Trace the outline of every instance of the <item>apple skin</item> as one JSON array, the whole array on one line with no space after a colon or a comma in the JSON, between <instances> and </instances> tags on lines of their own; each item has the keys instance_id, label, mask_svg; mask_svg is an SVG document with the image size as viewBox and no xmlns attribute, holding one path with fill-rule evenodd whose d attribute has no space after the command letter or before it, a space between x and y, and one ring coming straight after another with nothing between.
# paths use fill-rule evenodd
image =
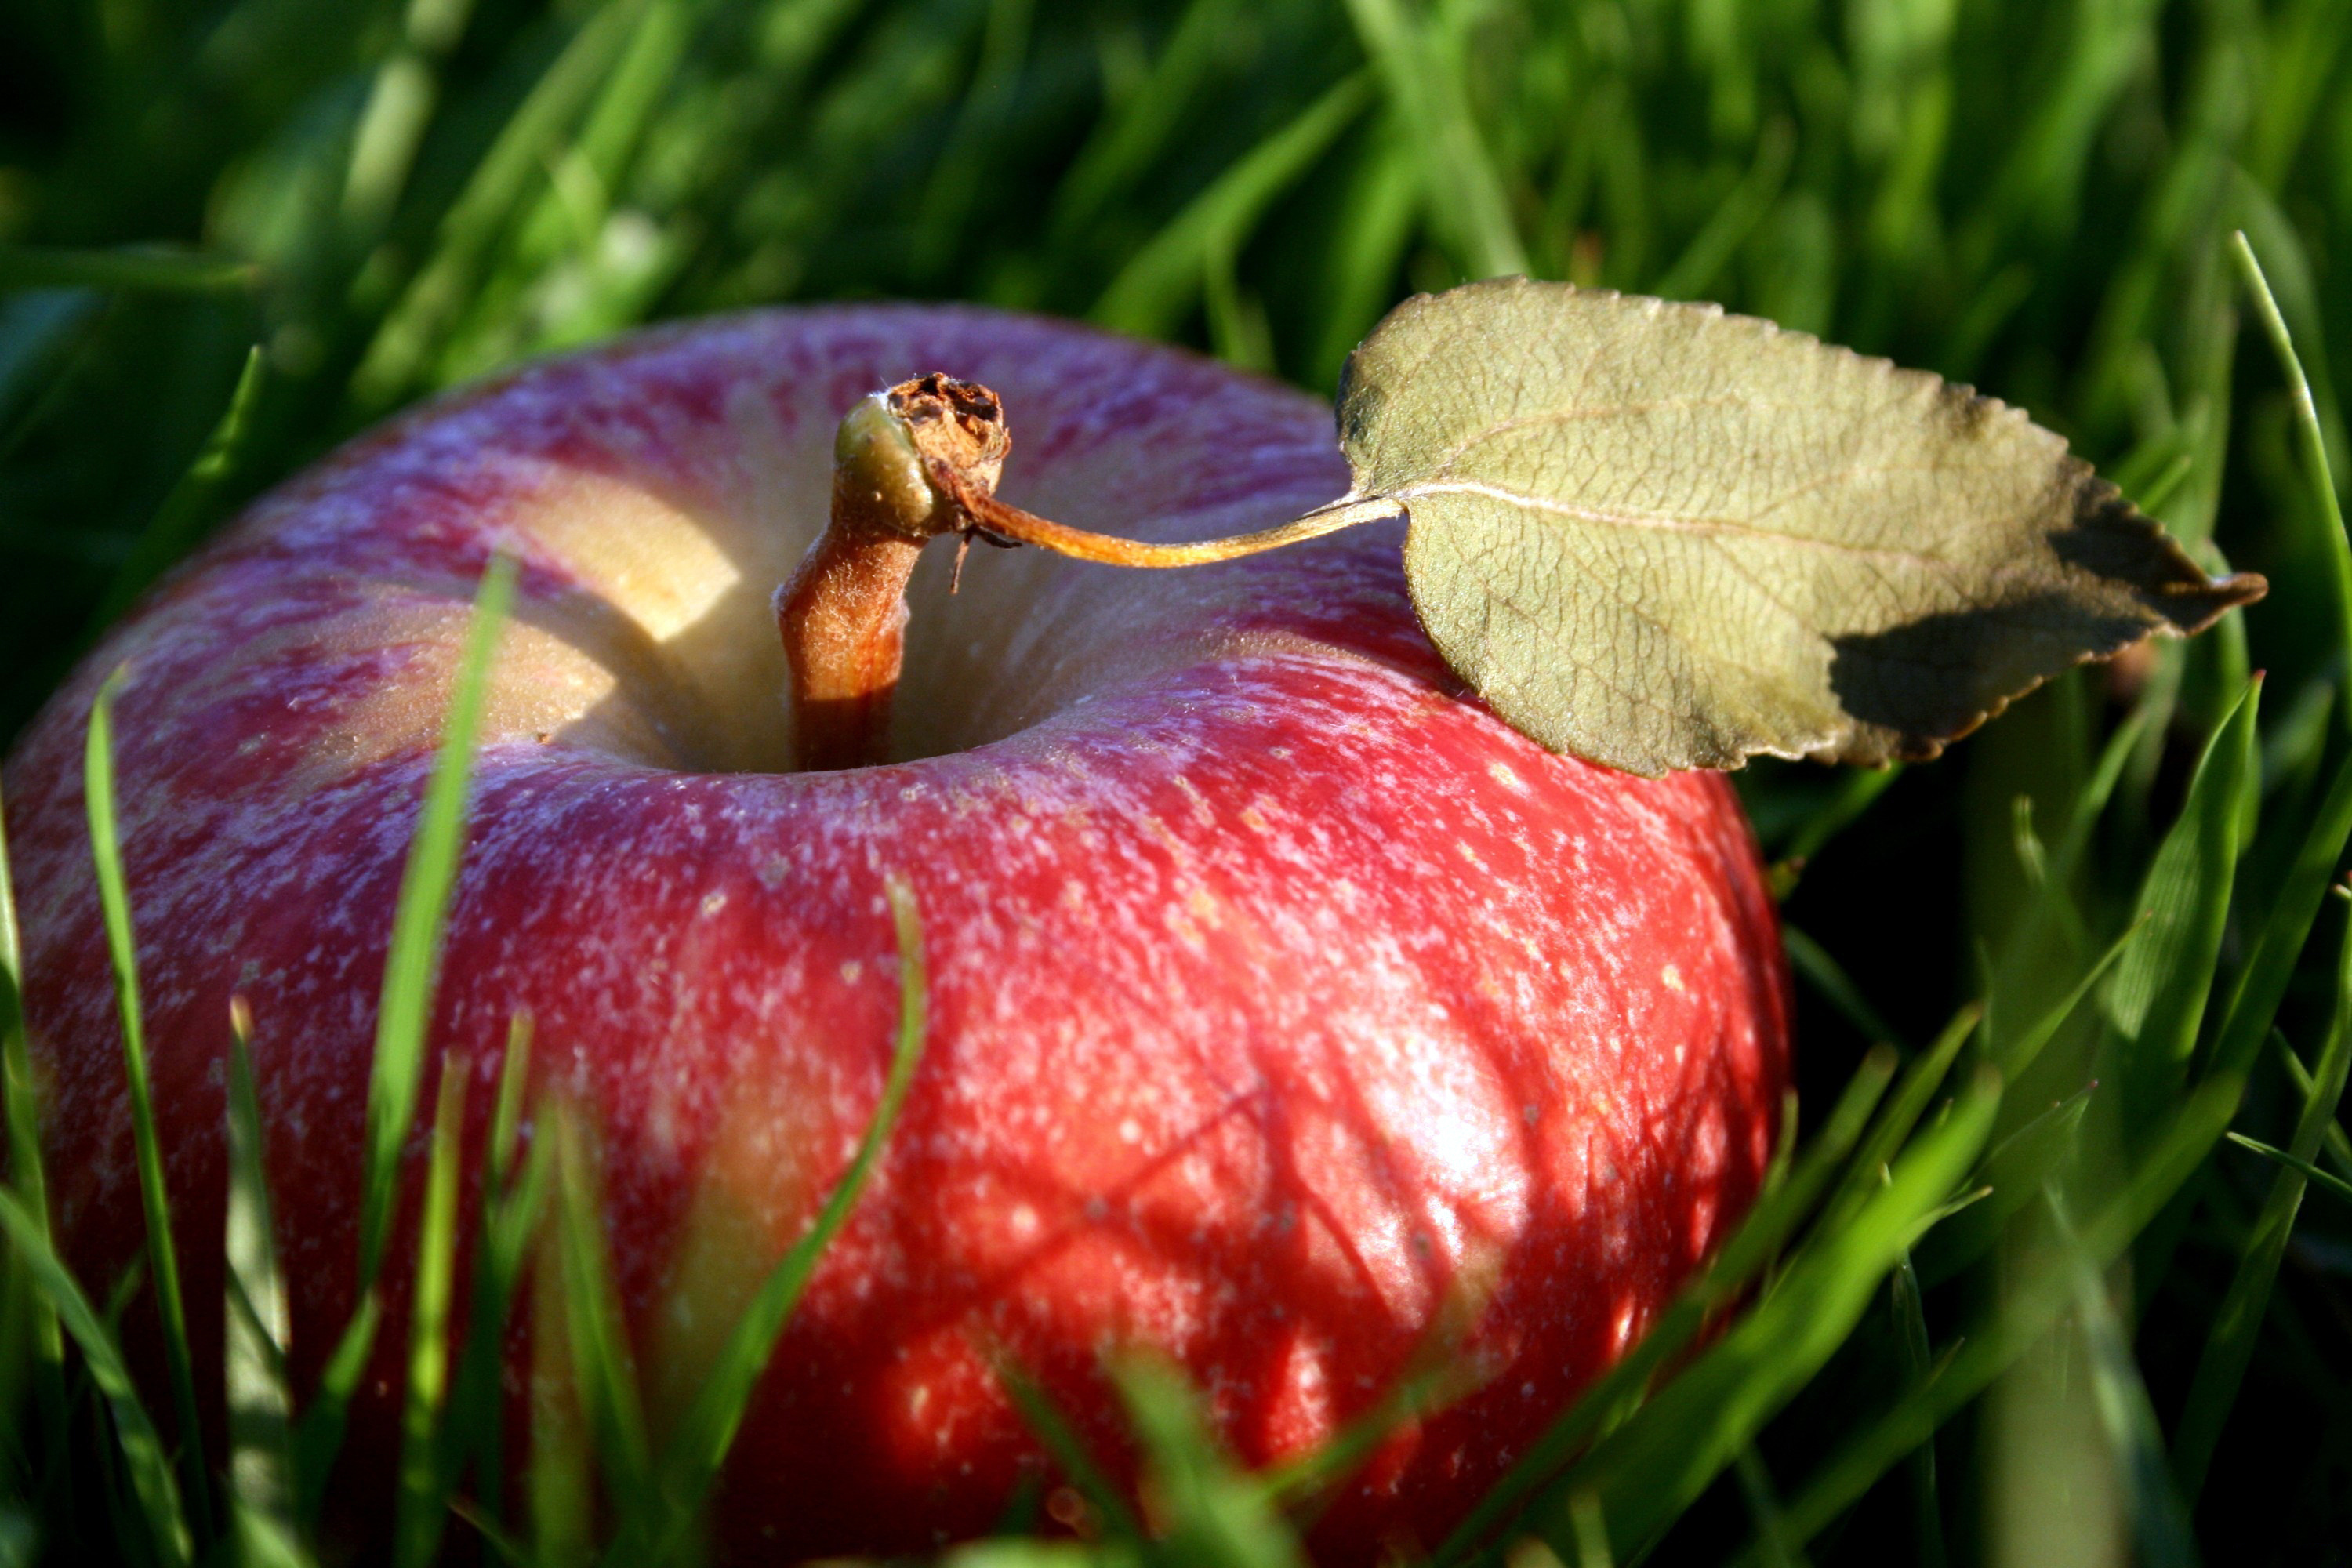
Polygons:
<instances>
[{"instance_id":1,"label":"apple skin","mask_svg":"<svg viewBox=\"0 0 2352 1568\"><path fill-rule=\"evenodd\" d=\"M57 1201L70 1258L101 1289L138 1249L142 1230L113 1004L82 816L79 747L96 683L124 659L117 761L153 1074L203 1385L219 1387L223 1061L231 993L248 999L302 1390L352 1305L361 1140L376 992L404 858L476 580L498 541L521 554L521 589L494 681L432 1037L470 1061L469 1149L479 1148L509 1016L535 1021L534 1078L583 1101L601 1128L609 1232L656 1426L688 1395L723 1325L838 1176L880 1093L898 1004L884 876L908 878L927 931L933 1023L912 1096L871 1187L820 1269L753 1403L717 1501L718 1539L738 1557L905 1550L985 1531L1040 1459L987 1368L993 1349L1024 1363L1105 1452L1122 1451L1101 1352L1149 1344L1180 1361L1246 1461L1297 1453L1365 1409L1433 1338L1478 1360L1480 1389L1392 1439L1316 1526L1317 1556L1345 1563L1443 1532L1577 1390L1622 1352L1752 1200L1789 1078L1787 976L1751 832L1720 775L1643 780L1545 753L1465 696L1416 627L1388 525L1221 567L1148 574L977 548L952 598L943 546L919 574L892 766L790 773L784 668L766 605L822 520L834 425L862 394L933 367L996 387L1013 420L1006 499L1070 524L1156 538L1202 537L1278 522L1348 487L1322 404L1179 352L971 308L862 308L763 312L640 335L434 403L360 439L268 498L112 632L23 737L5 773ZM389 1489L402 1351L403 1232L391 1257L394 1300L340 1475L362 1515Z\"/></svg>"}]
</instances>

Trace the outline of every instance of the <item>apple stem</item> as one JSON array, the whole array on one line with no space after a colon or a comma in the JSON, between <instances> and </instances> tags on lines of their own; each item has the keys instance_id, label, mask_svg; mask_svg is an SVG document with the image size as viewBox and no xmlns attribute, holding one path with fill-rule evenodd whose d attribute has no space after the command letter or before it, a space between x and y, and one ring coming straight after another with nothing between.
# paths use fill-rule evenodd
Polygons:
<instances>
[{"instance_id":1,"label":"apple stem","mask_svg":"<svg viewBox=\"0 0 2352 1568\"><path fill-rule=\"evenodd\" d=\"M988 388L934 373L864 399L844 418L837 436L828 523L772 603L791 672L796 762L803 771L826 771L877 764L888 761L891 707L900 675L908 613L904 594L924 544L945 532L1004 545L1031 544L1080 560L1142 569L1189 566L1233 560L1400 514L1397 501L1349 496L1275 528L1218 540L1165 544L1133 541L1067 527L998 500L993 492L1010 441L1000 401Z\"/></svg>"},{"instance_id":2,"label":"apple stem","mask_svg":"<svg viewBox=\"0 0 2352 1568\"><path fill-rule=\"evenodd\" d=\"M1137 541L1069 527L1016 508L983 492L961 493L956 476L940 466L932 468L931 480L969 512L979 531L1002 542L1034 545L1074 559L1106 564L1150 569L1187 567L1225 562L1301 542L1367 522L1397 517L1403 509L1393 499L1346 497L1276 527L1214 540L1162 543Z\"/></svg>"},{"instance_id":3,"label":"apple stem","mask_svg":"<svg viewBox=\"0 0 2352 1568\"><path fill-rule=\"evenodd\" d=\"M840 530L827 529L775 599L776 620L792 665L795 747L800 766L813 772L868 765L887 761L891 706L901 667L908 611L903 593L920 552L921 542L901 538L844 538Z\"/></svg>"},{"instance_id":4,"label":"apple stem","mask_svg":"<svg viewBox=\"0 0 2352 1568\"><path fill-rule=\"evenodd\" d=\"M890 710L900 671L908 612L904 594L924 544L940 533L969 531L966 515L925 474L929 461L952 468L967 493L991 493L1009 443L999 401L986 388L934 374L865 398L845 416L837 433L828 524L773 601L776 622L791 669L796 761L803 771L827 771L876 764L888 760Z\"/></svg>"}]
</instances>

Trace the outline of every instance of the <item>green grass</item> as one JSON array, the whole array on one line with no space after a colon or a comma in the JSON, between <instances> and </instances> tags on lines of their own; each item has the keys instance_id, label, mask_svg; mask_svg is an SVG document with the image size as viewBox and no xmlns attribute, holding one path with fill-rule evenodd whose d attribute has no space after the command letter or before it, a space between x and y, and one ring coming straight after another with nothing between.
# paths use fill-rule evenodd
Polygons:
<instances>
[{"instance_id":1,"label":"green grass","mask_svg":"<svg viewBox=\"0 0 2352 1568\"><path fill-rule=\"evenodd\" d=\"M183 1483L190 1514L201 1536L211 1531L210 1475L205 1461L194 1382L193 1363L160 1143L155 1131L130 903L118 840L110 717L113 701L129 670L118 668L101 687L94 701L88 729L84 783L89 834L113 974L146 1239L146 1261L154 1287L181 1452Z\"/></svg>"},{"instance_id":2,"label":"green grass","mask_svg":"<svg viewBox=\"0 0 2352 1568\"><path fill-rule=\"evenodd\" d=\"M228 1278L223 1373L230 1437L226 1493L230 1528L246 1560L276 1565L300 1560L290 1424L295 1403L287 1365L291 1324L287 1289L276 1246L272 1201L266 1166L262 1119L250 1061L251 1018L241 999L232 1005L226 1113L230 1178L224 1247Z\"/></svg>"},{"instance_id":3,"label":"green grass","mask_svg":"<svg viewBox=\"0 0 2352 1568\"><path fill-rule=\"evenodd\" d=\"M1742 777L1800 959L1801 1133L1759 1210L1626 1363L1587 1393L1438 1557L1470 1562L2014 1563L2033 1540L2153 1561L2312 1561L2352 1534L2352 1260L2342 916L2326 900L2352 835L2352 558L2335 479L2352 461L2336 388L2352 352L2337 278L2352 250L2352 30L2334 0L1898 0L1837 7L1809 0L1198 0L1062 6L1002 0L0 0L0 735L16 732L110 616L250 497L391 409L459 380L646 321L781 300L967 297L1176 339L1327 393L1347 348L1402 293L1505 269L1723 302L1982 385L2059 429L2195 549L2272 574L2272 598L2199 642L2058 680L1935 765L1855 776L1772 765ZM466 801L461 710L409 866L371 1091L360 1276L419 1271L449 1310L411 1318L397 1555L415 1562L463 1537L534 1562L693 1552L695 1510L825 1233L778 1264L698 1404L656 1451L594 1233L594 1131L552 1111L525 1141L528 1019L509 1039L469 1215L447 1137L404 1167L415 1122L454 1117L460 1076L434 1080L424 1029ZM37 1066L18 1018L16 918L0 878L0 1072L9 1131L0 1288L0 1557L308 1563L344 1408L384 1320L369 1289L318 1387L287 1386L282 1280L247 1065L231 1058L228 1448L207 1452L190 1424L197 1358L174 1330L158 1386L131 1384L111 1322L134 1292L183 1319L152 1131L137 1141L152 1253L110 1296L57 1264L37 1138ZM1366 1436L1279 1476L1241 1476L1203 1437L1187 1392L1148 1365L1122 1374L1161 1511L1092 1548L1010 1537L961 1550L978 1559L1270 1565ZM538 1442L516 1455L498 1419L499 1346L534 1268L568 1282L534 1297ZM144 1094L131 911L102 788L90 790L134 1101ZM413 1256L387 1257L400 1193L425 1213ZM490 581L471 658L485 657L506 588ZM1030 1400L1074 1482L1087 1463ZM92 724L91 782L110 760L105 712ZM922 1005L910 924L905 1018ZM920 1040L901 1035L893 1097Z\"/></svg>"}]
</instances>

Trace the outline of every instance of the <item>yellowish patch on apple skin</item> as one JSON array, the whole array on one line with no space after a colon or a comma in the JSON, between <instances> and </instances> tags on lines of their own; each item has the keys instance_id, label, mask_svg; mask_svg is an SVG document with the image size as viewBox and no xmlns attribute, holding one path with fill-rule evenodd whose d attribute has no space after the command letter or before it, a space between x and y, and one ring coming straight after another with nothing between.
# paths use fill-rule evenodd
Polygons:
<instances>
[{"instance_id":1,"label":"yellowish patch on apple skin","mask_svg":"<svg viewBox=\"0 0 2352 1568\"><path fill-rule=\"evenodd\" d=\"M743 576L723 533L741 531L730 518L673 505L638 486L590 474L572 473L549 485L529 521L531 536L656 643L665 643L709 615Z\"/></svg>"},{"instance_id":2,"label":"yellowish patch on apple skin","mask_svg":"<svg viewBox=\"0 0 2352 1568\"><path fill-rule=\"evenodd\" d=\"M828 1096L795 1054L778 1050L731 1084L671 1259L669 1291L659 1323L649 1402L660 1419L673 1420L686 1409L714 1364L727 1336L773 1265L795 1240L835 1173L820 1152L835 1147L839 1130L826 1110Z\"/></svg>"},{"instance_id":3,"label":"yellowish patch on apple skin","mask_svg":"<svg viewBox=\"0 0 2352 1568\"><path fill-rule=\"evenodd\" d=\"M1677 994L1685 994L1686 987L1677 966L1668 963L1660 970L1660 981L1668 989Z\"/></svg>"}]
</instances>

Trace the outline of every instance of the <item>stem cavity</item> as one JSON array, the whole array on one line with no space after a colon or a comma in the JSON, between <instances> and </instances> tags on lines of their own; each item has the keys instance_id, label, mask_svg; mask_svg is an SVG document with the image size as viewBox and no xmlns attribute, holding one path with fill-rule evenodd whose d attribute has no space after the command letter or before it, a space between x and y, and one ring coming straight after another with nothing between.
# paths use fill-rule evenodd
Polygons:
<instances>
[{"instance_id":1,"label":"stem cavity","mask_svg":"<svg viewBox=\"0 0 2352 1568\"><path fill-rule=\"evenodd\" d=\"M1010 441L998 399L984 387L933 374L867 397L852 409L838 427L829 522L773 602L777 625L791 668L795 743L801 769L824 772L887 761L891 700L898 682L908 614L904 593L924 544L940 533L968 530L967 517L927 476L930 462L955 472L970 493L992 493Z\"/></svg>"},{"instance_id":2,"label":"stem cavity","mask_svg":"<svg viewBox=\"0 0 2352 1568\"><path fill-rule=\"evenodd\" d=\"M866 397L850 411L838 428L829 522L773 601L777 624L791 668L797 763L805 772L874 765L887 761L891 704L899 678L908 614L904 593L924 545L940 534L957 534L961 551L975 538L998 546L1033 545L1080 560L1139 568L1185 567L1235 559L1398 514L1394 500L1347 498L1276 528L1215 541L1167 544L1130 541L1067 527L998 500L993 492L1011 443L1001 400L986 387L933 373Z\"/></svg>"}]
</instances>

